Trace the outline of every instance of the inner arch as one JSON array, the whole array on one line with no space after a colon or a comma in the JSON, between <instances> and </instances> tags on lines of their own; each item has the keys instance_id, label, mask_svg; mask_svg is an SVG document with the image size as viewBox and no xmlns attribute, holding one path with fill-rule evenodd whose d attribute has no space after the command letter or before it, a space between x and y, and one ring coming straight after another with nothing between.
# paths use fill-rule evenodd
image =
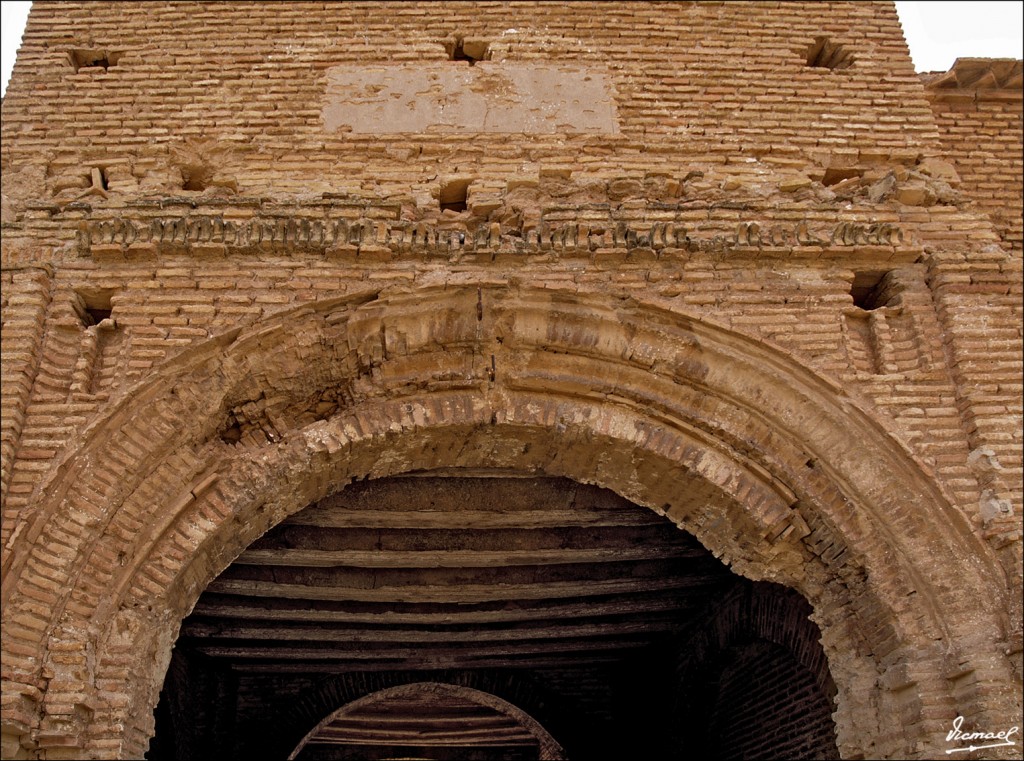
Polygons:
<instances>
[{"instance_id":1,"label":"inner arch","mask_svg":"<svg viewBox=\"0 0 1024 761\"><path fill-rule=\"evenodd\" d=\"M539 758L545 761L558 761L564 758L561 747L539 723L522 710L500 698L472 688L436 682L418 682L380 690L343 706L318 724L289 756L289 761L314 761L319 758L331 758L334 746L358 747L363 757L377 749L380 755L401 754L426 758L451 759L461 755L467 758L493 753L505 759Z\"/></svg>"}]
</instances>

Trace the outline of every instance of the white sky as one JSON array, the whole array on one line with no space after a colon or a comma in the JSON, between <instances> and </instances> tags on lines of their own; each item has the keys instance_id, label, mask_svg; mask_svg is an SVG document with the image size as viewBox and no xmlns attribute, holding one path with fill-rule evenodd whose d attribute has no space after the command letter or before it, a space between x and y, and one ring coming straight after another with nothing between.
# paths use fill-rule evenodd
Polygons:
<instances>
[{"instance_id":1,"label":"white sky","mask_svg":"<svg viewBox=\"0 0 1024 761\"><path fill-rule=\"evenodd\" d=\"M991 2L927 2L919 0L908 2L895 2L917 71L947 71L958 57L1024 58L1024 3L1019 0L1003 0ZM30 2L15 0L2 0L2 26L0 30L3 88L5 92L21 37Z\"/></svg>"}]
</instances>

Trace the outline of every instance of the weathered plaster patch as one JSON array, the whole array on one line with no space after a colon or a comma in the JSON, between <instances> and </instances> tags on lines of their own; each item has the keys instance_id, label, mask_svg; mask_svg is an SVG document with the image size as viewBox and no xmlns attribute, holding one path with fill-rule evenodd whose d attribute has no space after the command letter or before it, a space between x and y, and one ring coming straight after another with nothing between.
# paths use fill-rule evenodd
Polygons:
<instances>
[{"instance_id":1,"label":"weathered plaster patch","mask_svg":"<svg viewBox=\"0 0 1024 761\"><path fill-rule=\"evenodd\" d=\"M611 83L606 74L579 67L480 61L476 66L453 66L448 62L370 66L339 65L329 70L326 96L322 114L326 131L332 132L348 128L356 134L380 134L438 132L532 133L584 133L617 134L618 121Z\"/></svg>"}]
</instances>

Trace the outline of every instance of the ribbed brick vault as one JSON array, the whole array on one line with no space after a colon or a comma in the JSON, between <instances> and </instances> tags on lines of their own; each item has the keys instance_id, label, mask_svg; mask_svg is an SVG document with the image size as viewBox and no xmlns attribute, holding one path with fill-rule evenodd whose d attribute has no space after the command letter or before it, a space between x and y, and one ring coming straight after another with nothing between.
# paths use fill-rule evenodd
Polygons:
<instances>
[{"instance_id":1,"label":"ribbed brick vault","mask_svg":"<svg viewBox=\"0 0 1024 761\"><path fill-rule=\"evenodd\" d=\"M36 510L14 530L36 550L4 558L4 628L7 652L18 653L4 696L11 722L38 729L39 743L73 741L97 755L141 756L154 730L153 712L180 623L215 579L272 527L353 482L429 470L512 471L600 486L671 519L742 577L778 582L799 592L811 604L837 690L837 744L842 755L929 757L942 740L920 729L929 709L952 706L981 725L998 725L1012 709L1014 696L978 685L1013 683L1002 650L1008 605L983 579L1002 578L1001 568L922 467L857 401L804 368L794 358L727 330L632 300L490 284L475 288L425 288L406 293L370 293L309 305L197 346L176 358L84 432L80 446L55 465ZM32 598L41 567L62 598L44 610ZM900 699L912 686L916 700Z\"/></svg>"}]
</instances>

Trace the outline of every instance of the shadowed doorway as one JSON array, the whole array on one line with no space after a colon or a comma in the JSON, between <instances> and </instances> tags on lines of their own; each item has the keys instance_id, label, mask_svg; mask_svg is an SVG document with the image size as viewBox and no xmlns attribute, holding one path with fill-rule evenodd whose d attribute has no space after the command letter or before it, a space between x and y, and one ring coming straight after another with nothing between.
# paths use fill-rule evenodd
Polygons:
<instances>
[{"instance_id":1,"label":"shadowed doorway","mask_svg":"<svg viewBox=\"0 0 1024 761\"><path fill-rule=\"evenodd\" d=\"M328 760L404 758L495 759L682 757L698 746L708 758L768 758L784 747L795 758L837 758L831 714L834 691L807 602L789 589L742 579L671 522L606 490L561 479L501 473L432 473L357 483L293 515L256 541L208 587L182 626L157 712L157 731L147 757L153 761L192 758L213 753L222 758L271 757ZM741 726L768 742L742 741ZM465 696L487 695L491 705Z\"/></svg>"}]
</instances>

